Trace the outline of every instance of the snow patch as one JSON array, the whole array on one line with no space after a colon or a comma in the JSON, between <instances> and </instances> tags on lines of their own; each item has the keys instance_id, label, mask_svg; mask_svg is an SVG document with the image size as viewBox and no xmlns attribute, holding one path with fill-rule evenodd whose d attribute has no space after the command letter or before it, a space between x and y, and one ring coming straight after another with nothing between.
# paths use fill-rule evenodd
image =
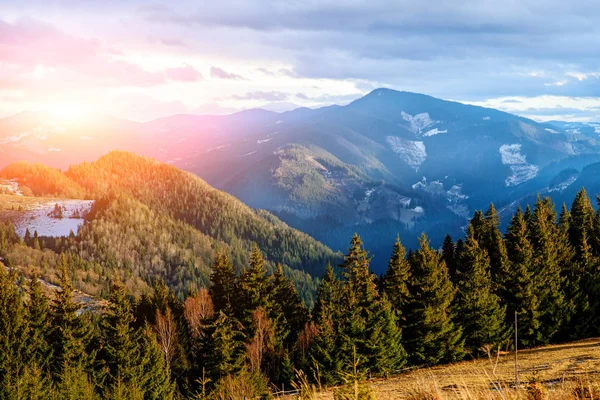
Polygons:
<instances>
[{"instance_id":1,"label":"snow patch","mask_svg":"<svg viewBox=\"0 0 600 400\"><path fill-rule=\"evenodd\" d=\"M446 130L440 130L437 128L433 128L435 129L432 129L423 134L424 138L425 137L433 136L439 134L444 134L448 132L446 128Z\"/></svg>"},{"instance_id":2,"label":"snow patch","mask_svg":"<svg viewBox=\"0 0 600 400\"><path fill-rule=\"evenodd\" d=\"M63 149L59 148L53 146L50 146L48 149L49 152L58 152L63 151L61 150Z\"/></svg>"},{"instance_id":3,"label":"snow patch","mask_svg":"<svg viewBox=\"0 0 600 400\"><path fill-rule=\"evenodd\" d=\"M420 206L417 206L410 210L415 212L417 213L421 213L420 214L425 212L424 208Z\"/></svg>"},{"instance_id":4,"label":"snow patch","mask_svg":"<svg viewBox=\"0 0 600 400\"><path fill-rule=\"evenodd\" d=\"M545 128L546 131L550 133L556 134L560 133L559 132L553 129L547 128Z\"/></svg>"},{"instance_id":5,"label":"snow patch","mask_svg":"<svg viewBox=\"0 0 600 400\"><path fill-rule=\"evenodd\" d=\"M487 116L486 116L482 118L482 120L487 121L491 119L491 117Z\"/></svg>"},{"instance_id":6,"label":"snow patch","mask_svg":"<svg viewBox=\"0 0 600 400\"><path fill-rule=\"evenodd\" d=\"M547 192L551 192L562 191L572 184L577 180L577 176L575 175L570 177L566 180L560 183L555 187L553 188L548 190Z\"/></svg>"},{"instance_id":7,"label":"snow patch","mask_svg":"<svg viewBox=\"0 0 600 400\"><path fill-rule=\"evenodd\" d=\"M275 122L275 124L279 124L283 122L282 120L279 120Z\"/></svg>"},{"instance_id":8,"label":"snow patch","mask_svg":"<svg viewBox=\"0 0 600 400\"><path fill-rule=\"evenodd\" d=\"M267 139L257 140L257 144L260 144L268 142L273 139L271 138L265 138Z\"/></svg>"},{"instance_id":9,"label":"snow patch","mask_svg":"<svg viewBox=\"0 0 600 400\"><path fill-rule=\"evenodd\" d=\"M518 185L534 178L537 176L539 169L537 165L528 164L524 155L520 153L521 149L521 144L504 144L498 149L501 156L502 163L510 167L512 174L506 178L505 183L507 187Z\"/></svg>"},{"instance_id":10,"label":"snow patch","mask_svg":"<svg viewBox=\"0 0 600 400\"><path fill-rule=\"evenodd\" d=\"M419 134L424 130L429 127L439 122L431 119L427 112L414 115L414 116L402 111L401 114L402 118L410 124L411 131L417 134Z\"/></svg>"},{"instance_id":11,"label":"snow patch","mask_svg":"<svg viewBox=\"0 0 600 400\"><path fill-rule=\"evenodd\" d=\"M389 136L385 139L390 145L392 150L413 169L418 170L421 165L426 159L427 156L425 144L421 141L411 141L399 137Z\"/></svg>"},{"instance_id":12,"label":"snow patch","mask_svg":"<svg viewBox=\"0 0 600 400\"><path fill-rule=\"evenodd\" d=\"M243 157L251 155L257 153L257 150L250 152L242 155L238 157Z\"/></svg>"}]
</instances>

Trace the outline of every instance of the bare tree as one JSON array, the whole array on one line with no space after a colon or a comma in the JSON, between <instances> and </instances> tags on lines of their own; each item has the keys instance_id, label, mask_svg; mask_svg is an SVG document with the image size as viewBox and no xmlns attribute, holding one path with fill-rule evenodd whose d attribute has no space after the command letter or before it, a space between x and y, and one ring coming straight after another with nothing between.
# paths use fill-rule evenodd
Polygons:
<instances>
[{"instance_id":1,"label":"bare tree","mask_svg":"<svg viewBox=\"0 0 600 400\"><path fill-rule=\"evenodd\" d=\"M253 312L253 322L255 333L250 343L246 344L246 348L251 370L254 371L260 371L260 370L264 356L273 346L274 334L272 323L263 309L260 307Z\"/></svg>"},{"instance_id":2,"label":"bare tree","mask_svg":"<svg viewBox=\"0 0 600 400\"><path fill-rule=\"evenodd\" d=\"M204 335L205 321L213 317L214 315L214 305L207 289L203 288L192 296L190 296L185 300L184 307L184 316L193 337L197 339Z\"/></svg>"},{"instance_id":3,"label":"bare tree","mask_svg":"<svg viewBox=\"0 0 600 400\"><path fill-rule=\"evenodd\" d=\"M177 328L170 308L167 308L164 315L159 309L156 313L155 331L157 336L158 343L165 358L167 369L170 370L170 366L175 352L177 337Z\"/></svg>"}]
</instances>

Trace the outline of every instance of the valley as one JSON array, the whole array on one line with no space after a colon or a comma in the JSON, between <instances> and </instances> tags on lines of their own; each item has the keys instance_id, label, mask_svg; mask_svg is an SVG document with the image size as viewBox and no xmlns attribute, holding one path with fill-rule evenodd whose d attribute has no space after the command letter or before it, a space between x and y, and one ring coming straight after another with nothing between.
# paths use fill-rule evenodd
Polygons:
<instances>
[{"instance_id":1,"label":"valley","mask_svg":"<svg viewBox=\"0 0 600 400\"><path fill-rule=\"evenodd\" d=\"M493 203L500 209L513 210L534 200L537 193L548 194L559 204L573 196L585 183L584 169L600 161L600 139L597 124L551 122L541 123L496 110L447 101L420 94L377 89L345 106L333 106L316 109L301 108L283 113L253 110L222 116L175 115L144 123L94 117L92 124L59 125L42 115L24 114L0 120L0 150L11 156L0 157L0 165L19 160L40 161L50 166L64 168L83 161L93 161L111 149L121 149L147 155L198 175L214 187L232 194L251 207L268 210L290 225L307 233L334 250L344 250L346 238L354 232L360 233L375 255L373 267L382 272L389 252L379 243L390 242L399 232L411 249L417 245L415 237L421 232L427 232L434 243L440 246L445 234L460 235L471 213ZM79 137L78 141L64 142L66 136ZM110 132L101 141L97 142L100 132ZM590 192L600 189L593 181Z\"/></svg>"}]
</instances>

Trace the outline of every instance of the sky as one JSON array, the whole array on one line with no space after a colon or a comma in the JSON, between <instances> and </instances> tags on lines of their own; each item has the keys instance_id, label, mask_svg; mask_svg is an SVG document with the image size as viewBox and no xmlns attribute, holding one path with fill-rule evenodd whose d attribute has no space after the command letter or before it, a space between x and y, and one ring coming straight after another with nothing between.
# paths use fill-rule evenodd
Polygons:
<instances>
[{"instance_id":1,"label":"sky","mask_svg":"<svg viewBox=\"0 0 600 400\"><path fill-rule=\"evenodd\" d=\"M313 107L347 103L379 87L423 93L446 99L487 106L541 120L600 121L600 2L593 0L490 0L398 0L394 1L264 0L175 1L109 0L0 0L0 117L24 111L47 111L68 117L96 113L143 121L179 113L220 114L259 107L280 112L302 106Z\"/></svg>"}]
</instances>

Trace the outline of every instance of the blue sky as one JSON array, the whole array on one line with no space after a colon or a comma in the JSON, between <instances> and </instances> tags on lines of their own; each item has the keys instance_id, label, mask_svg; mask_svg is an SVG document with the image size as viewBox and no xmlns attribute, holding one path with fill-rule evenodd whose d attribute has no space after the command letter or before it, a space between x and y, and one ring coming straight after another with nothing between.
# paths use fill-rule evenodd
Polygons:
<instances>
[{"instance_id":1,"label":"blue sky","mask_svg":"<svg viewBox=\"0 0 600 400\"><path fill-rule=\"evenodd\" d=\"M252 107L284 110L300 106L315 107L334 103L343 104L380 86L423 93L438 97L493 107L538 119L600 120L600 3L595 1L392 1L278 1L256 0L234 1L148 1L0 0L0 116L31 109L96 111L141 121L175 113L224 113Z\"/></svg>"}]
</instances>

